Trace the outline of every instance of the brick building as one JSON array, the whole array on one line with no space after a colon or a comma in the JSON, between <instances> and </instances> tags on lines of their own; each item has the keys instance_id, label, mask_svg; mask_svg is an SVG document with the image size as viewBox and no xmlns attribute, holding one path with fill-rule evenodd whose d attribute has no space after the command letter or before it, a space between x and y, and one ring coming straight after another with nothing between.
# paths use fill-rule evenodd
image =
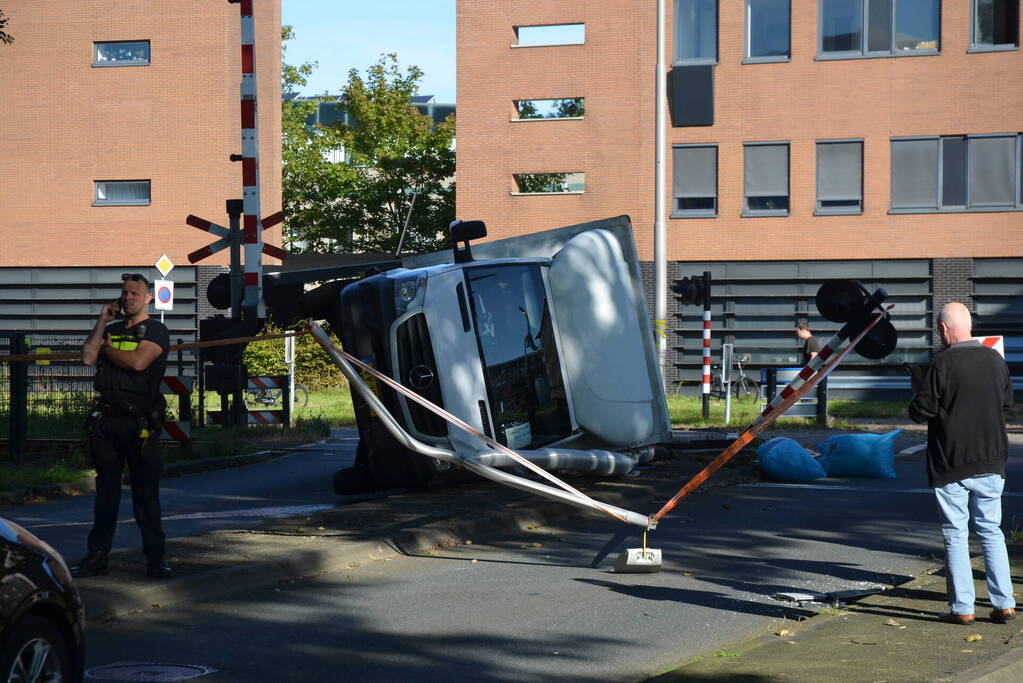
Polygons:
<instances>
[{"instance_id":1,"label":"brick building","mask_svg":"<svg viewBox=\"0 0 1023 683\"><path fill-rule=\"evenodd\" d=\"M929 333L933 314L949 299L962 299L975 311L977 330L1006 335L1007 355L1017 375L1023 370L1023 57L1019 51L1019 0L665 0L669 109L666 180L668 281L707 270L713 272L715 345L729 340L756 365L791 365L795 360L794 322L806 319L824 335L838 326L818 318L812 297L823 278L852 276L891 292L901 341L897 355L871 365L870 374L896 373L900 360L927 360L936 341ZM458 0L458 216L485 219L494 239L619 214L631 216L641 260L653 260L656 60L656 3L652 0ZM700 360L699 310L669 301L669 379L694 377Z\"/></svg>"},{"instance_id":2,"label":"brick building","mask_svg":"<svg viewBox=\"0 0 1023 683\"><path fill-rule=\"evenodd\" d=\"M242 66L239 5L207 0L144 1L100 0L85 3L56 0L4 0L3 5L14 43L0 46L0 120L4 132L0 170L0 330L87 331L101 302L120 286L119 273L128 268L155 275L152 265L164 253L177 266L169 277L176 281L172 334L195 329L198 279L228 262L228 250L192 268L186 256L215 238L184 223L190 213L226 225L225 200L242 197L241 165L228 158L242 152L239 105ZM281 0L254 0L261 204L263 216L281 209ZM267 241L280 245L279 227L266 233Z\"/></svg>"}]
</instances>

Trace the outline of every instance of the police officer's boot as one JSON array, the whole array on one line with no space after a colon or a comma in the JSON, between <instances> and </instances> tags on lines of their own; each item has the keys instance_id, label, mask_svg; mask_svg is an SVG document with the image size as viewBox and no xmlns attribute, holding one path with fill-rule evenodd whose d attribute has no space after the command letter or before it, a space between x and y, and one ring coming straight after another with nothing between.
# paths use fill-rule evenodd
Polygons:
<instances>
[{"instance_id":1,"label":"police officer's boot","mask_svg":"<svg viewBox=\"0 0 1023 683\"><path fill-rule=\"evenodd\" d=\"M90 551L87 556L83 558L69 568L73 577L80 578L107 574L109 570L108 567L108 551L95 550L97 551Z\"/></svg>"},{"instance_id":2,"label":"police officer's boot","mask_svg":"<svg viewBox=\"0 0 1023 683\"><path fill-rule=\"evenodd\" d=\"M151 578L162 579L170 579L174 577L173 569L161 558L148 559L147 576Z\"/></svg>"}]
</instances>

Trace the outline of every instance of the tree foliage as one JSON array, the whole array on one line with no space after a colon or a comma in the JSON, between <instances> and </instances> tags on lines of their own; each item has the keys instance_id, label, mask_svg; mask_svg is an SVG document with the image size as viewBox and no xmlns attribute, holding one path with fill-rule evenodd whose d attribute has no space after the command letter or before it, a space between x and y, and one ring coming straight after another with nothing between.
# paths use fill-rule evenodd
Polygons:
<instances>
[{"instance_id":1,"label":"tree foliage","mask_svg":"<svg viewBox=\"0 0 1023 683\"><path fill-rule=\"evenodd\" d=\"M410 226L402 244L403 253L442 249L447 243L447 226L454 218L454 117L438 125L411 104L423 72L414 66L402 72L394 54L383 56L362 75L353 68L339 102L350 123L310 126L306 123L326 97L312 100L285 97L283 120L284 209L287 215L290 247L300 244L305 251L333 251L340 247L358 253L395 253L406 218ZM303 86L316 64L292 66L285 63L281 78L285 94ZM285 41L292 37L288 26L281 36Z\"/></svg>"},{"instance_id":2,"label":"tree foliage","mask_svg":"<svg viewBox=\"0 0 1023 683\"><path fill-rule=\"evenodd\" d=\"M9 44L13 42L13 36L6 31L9 18L4 15L3 9L0 9L0 42Z\"/></svg>"},{"instance_id":3,"label":"tree foliage","mask_svg":"<svg viewBox=\"0 0 1023 683\"><path fill-rule=\"evenodd\" d=\"M347 242L341 229L342 217L338 210L343 198L353 190L354 173L348 165L331 163L330 158L343 154L344 144L342 131L332 127L309 126L307 122L317 111L320 102L334 100L328 96L300 99L295 96L317 66L315 62L295 66L284 62L282 68L283 109L282 114L282 207L287 219L285 225L285 247L290 251L297 250L296 239L313 240L304 251L331 250L337 246L328 240ZM282 50L286 50L286 42L294 37L291 26L283 26L282 31ZM319 237L327 238L328 242L320 243Z\"/></svg>"},{"instance_id":4,"label":"tree foliage","mask_svg":"<svg viewBox=\"0 0 1023 683\"><path fill-rule=\"evenodd\" d=\"M542 108L537 106L537 100L521 100L517 102L518 114L520 119L570 118L583 117L585 113L585 98L565 98L550 100L538 100L546 105Z\"/></svg>"}]
</instances>

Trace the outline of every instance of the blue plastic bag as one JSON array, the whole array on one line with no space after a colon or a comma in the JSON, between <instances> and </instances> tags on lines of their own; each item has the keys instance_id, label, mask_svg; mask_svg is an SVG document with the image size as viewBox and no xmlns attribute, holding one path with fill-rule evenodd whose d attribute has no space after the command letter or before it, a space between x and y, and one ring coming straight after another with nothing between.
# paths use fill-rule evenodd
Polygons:
<instances>
[{"instance_id":1,"label":"blue plastic bag","mask_svg":"<svg viewBox=\"0 0 1023 683\"><path fill-rule=\"evenodd\" d=\"M902 430L898 429L885 434L844 434L830 437L819 444L818 449L821 454L819 463L830 477L852 477L897 478L894 466L894 440Z\"/></svg>"},{"instance_id":2,"label":"blue plastic bag","mask_svg":"<svg viewBox=\"0 0 1023 683\"><path fill-rule=\"evenodd\" d=\"M795 440L785 437L776 437L759 446L757 450L758 465L769 476L780 481L809 481L827 476L826 472L812 455Z\"/></svg>"}]
</instances>

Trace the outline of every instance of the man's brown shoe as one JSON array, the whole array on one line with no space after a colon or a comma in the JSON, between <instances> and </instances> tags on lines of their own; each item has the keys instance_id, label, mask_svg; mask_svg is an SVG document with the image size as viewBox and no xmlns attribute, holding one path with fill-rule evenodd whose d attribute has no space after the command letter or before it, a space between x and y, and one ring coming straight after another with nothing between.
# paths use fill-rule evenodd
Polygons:
<instances>
[{"instance_id":1,"label":"man's brown shoe","mask_svg":"<svg viewBox=\"0 0 1023 683\"><path fill-rule=\"evenodd\" d=\"M1016 611L1012 608L1007 608L1005 609L998 609L992 610L990 617L993 622L1000 624L1004 624L1012 620L1016 619Z\"/></svg>"},{"instance_id":2,"label":"man's brown shoe","mask_svg":"<svg viewBox=\"0 0 1023 683\"><path fill-rule=\"evenodd\" d=\"M939 613L939 620L946 623L961 625L969 625L974 624L975 618L974 614L962 614L962 615L950 613Z\"/></svg>"},{"instance_id":3,"label":"man's brown shoe","mask_svg":"<svg viewBox=\"0 0 1023 683\"><path fill-rule=\"evenodd\" d=\"M108 552L104 551L90 551L87 555L69 568L72 576L76 578L81 578L108 574Z\"/></svg>"}]
</instances>

